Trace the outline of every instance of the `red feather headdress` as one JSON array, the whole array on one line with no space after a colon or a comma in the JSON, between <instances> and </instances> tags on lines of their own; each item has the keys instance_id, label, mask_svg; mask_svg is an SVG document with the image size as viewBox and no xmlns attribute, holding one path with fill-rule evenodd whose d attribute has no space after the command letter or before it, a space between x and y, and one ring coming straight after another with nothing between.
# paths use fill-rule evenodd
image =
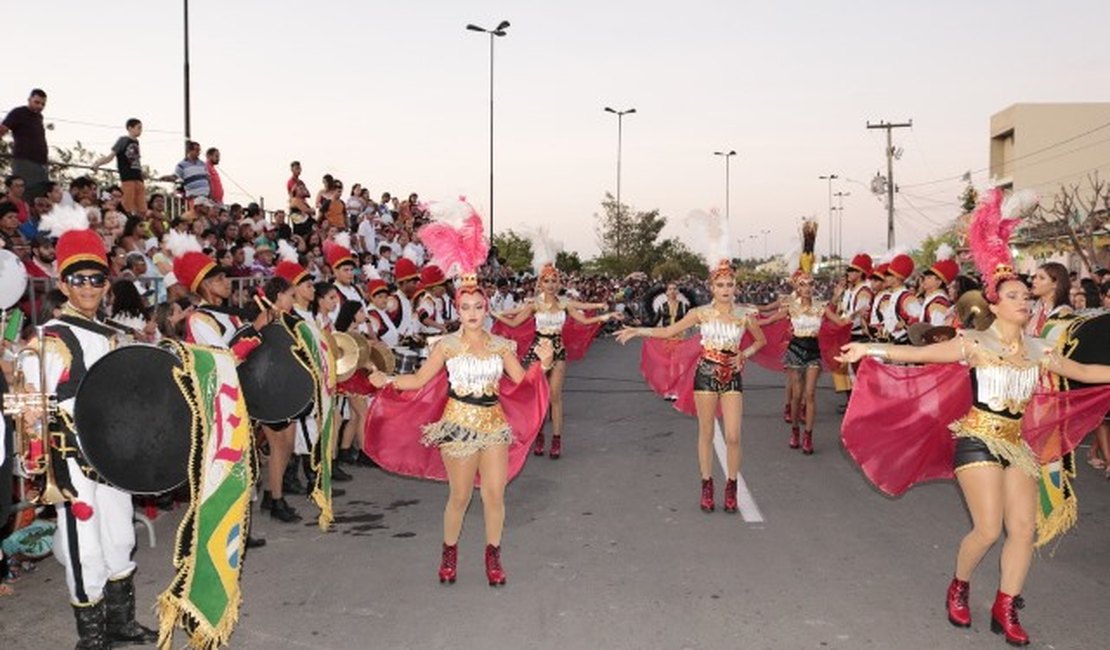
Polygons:
<instances>
[{"instance_id":1,"label":"red feather headdress","mask_svg":"<svg viewBox=\"0 0 1110 650\"><path fill-rule=\"evenodd\" d=\"M489 250L489 242L484 233L482 219L470 204L461 199L455 202L436 202L429 205L429 212L435 221L418 230L419 239L431 255L432 261L450 277L457 277L460 290L476 290L478 286L477 270L486 262Z\"/></svg>"},{"instance_id":2,"label":"red feather headdress","mask_svg":"<svg viewBox=\"0 0 1110 650\"><path fill-rule=\"evenodd\" d=\"M994 303L998 300L997 288L1004 281L1018 277L1013 262L1009 241L1022 216L1038 206L1036 195L1030 191L1017 192L1004 202L1002 189L994 188L985 193L973 216L968 232L968 242L972 257L981 275L987 300Z\"/></svg>"}]
</instances>

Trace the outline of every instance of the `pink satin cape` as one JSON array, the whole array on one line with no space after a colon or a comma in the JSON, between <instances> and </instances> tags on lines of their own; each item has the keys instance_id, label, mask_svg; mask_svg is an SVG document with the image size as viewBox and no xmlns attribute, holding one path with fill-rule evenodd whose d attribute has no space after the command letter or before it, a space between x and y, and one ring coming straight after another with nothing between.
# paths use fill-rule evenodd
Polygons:
<instances>
[{"instance_id":1,"label":"pink satin cape","mask_svg":"<svg viewBox=\"0 0 1110 650\"><path fill-rule=\"evenodd\" d=\"M397 391L390 385L379 391L371 404L364 429L364 451L383 468L391 472L412 477L444 481L448 478L438 448L424 446L420 441L423 425L439 421L447 403L448 384L446 371L441 371L421 389L413 391ZM543 424L549 404L548 385L540 364L532 364L519 384L515 384L506 375L501 378L499 400L513 433L513 440L509 449L508 479L512 480L522 469L528 457L533 442Z\"/></svg>"},{"instance_id":2,"label":"pink satin cape","mask_svg":"<svg viewBox=\"0 0 1110 650\"><path fill-rule=\"evenodd\" d=\"M841 439L845 448L872 484L888 496L899 496L915 484L931 480L954 478L953 459L955 441L948 425L964 416L971 407L971 388L969 368L958 364L940 364L925 366L900 366L883 364L873 359L864 359L857 375L851 399L843 421ZM1043 463L1052 461L1071 450L1090 432L1095 429L1110 407L1110 385L1066 391L1038 390L1026 407L1022 420L1024 438Z\"/></svg>"}]
</instances>

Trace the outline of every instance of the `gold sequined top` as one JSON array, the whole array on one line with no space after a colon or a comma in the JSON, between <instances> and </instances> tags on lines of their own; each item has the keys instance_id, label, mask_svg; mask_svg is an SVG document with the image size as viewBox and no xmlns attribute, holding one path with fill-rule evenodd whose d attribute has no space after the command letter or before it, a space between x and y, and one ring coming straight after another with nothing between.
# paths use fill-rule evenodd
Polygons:
<instances>
[{"instance_id":1,"label":"gold sequined top","mask_svg":"<svg viewBox=\"0 0 1110 650\"><path fill-rule=\"evenodd\" d=\"M807 307L803 305L800 299L794 298L786 305L793 331L793 337L810 338L817 336L825 309L827 303L814 301Z\"/></svg>"},{"instance_id":2,"label":"gold sequined top","mask_svg":"<svg viewBox=\"0 0 1110 650\"><path fill-rule=\"evenodd\" d=\"M737 352L748 323L749 315L748 310L742 307L734 307L731 317L724 318L718 312L714 306L710 304L697 309L702 347L707 350Z\"/></svg>"}]
</instances>

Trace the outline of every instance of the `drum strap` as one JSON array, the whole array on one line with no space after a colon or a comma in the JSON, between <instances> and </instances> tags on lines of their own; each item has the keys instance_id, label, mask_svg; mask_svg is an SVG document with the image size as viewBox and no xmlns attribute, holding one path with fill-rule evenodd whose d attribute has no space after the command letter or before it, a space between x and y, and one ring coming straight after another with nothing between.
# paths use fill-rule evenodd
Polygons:
<instances>
[{"instance_id":1,"label":"drum strap","mask_svg":"<svg viewBox=\"0 0 1110 650\"><path fill-rule=\"evenodd\" d=\"M75 397L79 386L87 371L84 358L84 352L76 335L67 327L53 325L45 327L45 334L61 341L68 351L70 359L70 364L63 376L64 380L60 380L55 390L58 402L62 402ZM84 326L72 322L67 317L63 316L58 319L63 320L67 323L74 326ZM89 327L84 328L93 331L100 332ZM90 321L84 321L89 324L98 325Z\"/></svg>"},{"instance_id":2,"label":"drum strap","mask_svg":"<svg viewBox=\"0 0 1110 650\"><path fill-rule=\"evenodd\" d=\"M84 329L99 335L109 338L119 334L120 330L98 322L68 314L61 314L57 319L72 326Z\"/></svg>"}]
</instances>

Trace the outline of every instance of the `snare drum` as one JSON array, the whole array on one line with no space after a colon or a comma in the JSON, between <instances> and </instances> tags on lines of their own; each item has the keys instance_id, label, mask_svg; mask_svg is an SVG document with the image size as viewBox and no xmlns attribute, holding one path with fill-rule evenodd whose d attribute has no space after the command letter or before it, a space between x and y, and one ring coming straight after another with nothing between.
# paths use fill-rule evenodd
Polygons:
<instances>
[{"instance_id":1,"label":"snare drum","mask_svg":"<svg viewBox=\"0 0 1110 650\"><path fill-rule=\"evenodd\" d=\"M413 374L420 366L422 361L418 353L410 348L404 347L398 347L393 349L394 357L396 361L396 370L397 374Z\"/></svg>"}]
</instances>

